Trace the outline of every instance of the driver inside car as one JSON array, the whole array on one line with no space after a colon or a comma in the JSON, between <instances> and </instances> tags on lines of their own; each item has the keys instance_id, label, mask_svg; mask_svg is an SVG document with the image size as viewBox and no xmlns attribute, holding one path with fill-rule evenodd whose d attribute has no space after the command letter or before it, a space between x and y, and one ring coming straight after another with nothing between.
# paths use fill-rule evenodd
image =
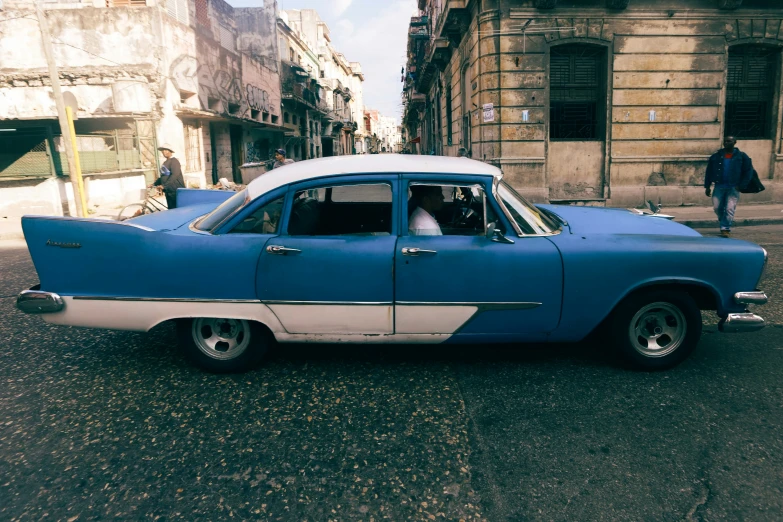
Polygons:
<instances>
[{"instance_id":1,"label":"driver inside car","mask_svg":"<svg viewBox=\"0 0 783 522\"><path fill-rule=\"evenodd\" d=\"M443 235L439 224L435 218L433 213L442 209L445 198L441 187L430 185L414 185L410 187L411 193L411 203L415 207L409 218L409 235Z\"/></svg>"}]
</instances>

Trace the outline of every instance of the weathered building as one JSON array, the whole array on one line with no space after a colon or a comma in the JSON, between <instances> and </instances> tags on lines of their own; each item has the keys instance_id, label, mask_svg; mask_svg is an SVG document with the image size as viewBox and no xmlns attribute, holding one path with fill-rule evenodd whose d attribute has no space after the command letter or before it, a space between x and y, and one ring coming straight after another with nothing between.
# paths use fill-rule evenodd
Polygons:
<instances>
[{"instance_id":1,"label":"weathered building","mask_svg":"<svg viewBox=\"0 0 783 522\"><path fill-rule=\"evenodd\" d=\"M757 195L743 195L744 201L783 201L783 175L781 69L783 3L778 0L419 0L420 16L411 20L403 97L406 149L419 153L453 155L463 146L477 159L499 165L510 182L531 199L596 205L639 206L646 200L662 201L665 205L708 204L701 186L708 156L720 148L723 135L736 135L740 149L748 153L768 190Z\"/></svg>"},{"instance_id":2,"label":"weathered building","mask_svg":"<svg viewBox=\"0 0 783 522\"><path fill-rule=\"evenodd\" d=\"M289 142L293 159L302 159L338 155L355 154L354 135L358 128L355 117L363 112L362 84L364 79L359 62L348 63L344 55L332 48L329 28L314 9L282 11L278 23L278 40L280 58L283 64L283 92L285 113L290 113L291 136Z\"/></svg>"},{"instance_id":3,"label":"weathered building","mask_svg":"<svg viewBox=\"0 0 783 522\"><path fill-rule=\"evenodd\" d=\"M46 3L45 7L65 102L75 110L77 141L89 204L110 204L139 200L141 190L157 176L160 158L156 146L167 142L175 148L188 186L202 187L223 177L242 183L242 164L270 157L270 151L281 142L284 129L280 124L280 83L276 55L272 61L240 51L233 9L222 0L199 0L159 3L152 0L127 2L68 3ZM27 213L72 214L73 203L60 130L39 28L30 0L4 2L4 20L0 27L0 200L7 216ZM266 0L266 8L276 21L274 0Z\"/></svg>"}]
</instances>

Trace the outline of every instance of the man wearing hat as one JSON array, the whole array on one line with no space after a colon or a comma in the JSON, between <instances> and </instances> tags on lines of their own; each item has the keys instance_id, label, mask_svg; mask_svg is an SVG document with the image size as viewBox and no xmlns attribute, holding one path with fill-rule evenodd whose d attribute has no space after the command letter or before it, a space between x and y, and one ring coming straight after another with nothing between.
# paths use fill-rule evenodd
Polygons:
<instances>
[{"instance_id":1,"label":"man wearing hat","mask_svg":"<svg viewBox=\"0 0 783 522\"><path fill-rule=\"evenodd\" d=\"M160 169L161 176L154 182L153 186L162 186L167 201L167 205L170 210L176 208L176 193L178 188L185 188L184 180L180 163L177 159L173 157L174 151L170 145L165 144L157 148L166 159Z\"/></svg>"},{"instance_id":2,"label":"man wearing hat","mask_svg":"<svg viewBox=\"0 0 783 522\"><path fill-rule=\"evenodd\" d=\"M275 162L272 168L275 169L283 166L289 164L294 163L294 160L286 158L286 153L285 149L276 149L275 156Z\"/></svg>"}]
</instances>

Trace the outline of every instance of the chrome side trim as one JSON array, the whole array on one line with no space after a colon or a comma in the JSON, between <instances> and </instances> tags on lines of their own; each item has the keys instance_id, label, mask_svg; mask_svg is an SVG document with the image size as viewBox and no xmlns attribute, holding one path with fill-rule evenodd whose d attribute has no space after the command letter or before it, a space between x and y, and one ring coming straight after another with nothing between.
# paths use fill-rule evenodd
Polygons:
<instances>
[{"instance_id":1,"label":"chrome side trim","mask_svg":"<svg viewBox=\"0 0 783 522\"><path fill-rule=\"evenodd\" d=\"M65 305L64 301L59 295L55 293L36 290L25 290L18 295L16 304L17 308L26 313L31 314L55 313L64 309Z\"/></svg>"},{"instance_id":2,"label":"chrome side trim","mask_svg":"<svg viewBox=\"0 0 783 522\"><path fill-rule=\"evenodd\" d=\"M763 292L759 291L754 291L752 292L738 292L734 294L734 299L735 303L740 304L758 304L762 305L767 303L768 299L767 295Z\"/></svg>"},{"instance_id":3,"label":"chrome side trim","mask_svg":"<svg viewBox=\"0 0 783 522\"><path fill-rule=\"evenodd\" d=\"M473 306L477 307L479 312L491 310L510 310L531 309L543 305L539 302L430 302L408 301L397 301L395 305L408 306Z\"/></svg>"},{"instance_id":4,"label":"chrome side trim","mask_svg":"<svg viewBox=\"0 0 783 522\"><path fill-rule=\"evenodd\" d=\"M274 305L339 305L344 306L348 305L363 306L389 306L395 304L391 302L360 302L326 301L291 301L277 300L237 299L217 299L195 298L170 298L136 297L96 296L73 296L73 300L115 301L138 302L177 302L200 303L236 303Z\"/></svg>"},{"instance_id":5,"label":"chrome side trim","mask_svg":"<svg viewBox=\"0 0 783 522\"><path fill-rule=\"evenodd\" d=\"M240 299L215 299L193 298L169 298L139 297L96 296L73 296L72 299L77 300L112 301L132 301L167 302L185 302L198 303L202 302L206 303L210 302L223 303L261 303L261 301L256 299L250 299L246 300Z\"/></svg>"},{"instance_id":6,"label":"chrome side trim","mask_svg":"<svg viewBox=\"0 0 783 522\"><path fill-rule=\"evenodd\" d=\"M481 311L492 310L514 310L535 308L543 304L539 302L426 302L422 301L374 302L348 301L314 301L235 299L176 298L153 298L131 297L101 296L72 296L74 300L134 301L207 303L211 302L224 303L255 303L269 305L322 305L357 306L388 306L392 305L413 306L477 306Z\"/></svg>"},{"instance_id":7,"label":"chrome side trim","mask_svg":"<svg viewBox=\"0 0 783 522\"><path fill-rule=\"evenodd\" d=\"M724 333L740 333L756 331L764 328L765 322L763 318L757 315L750 313L736 313L734 314L729 314L726 319L719 323L719 330Z\"/></svg>"},{"instance_id":8,"label":"chrome side trim","mask_svg":"<svg viewBox=\"0 0 783 522\"><path fill-rule=\"evenodd\" d=\"M362 302L340 301L286 301L282 300L278 301L270 300L265 301L259 301L264 304L269 305L322 305L357 306L390 306L394 304L393 302Z\"/></svg>"}]
</instances>

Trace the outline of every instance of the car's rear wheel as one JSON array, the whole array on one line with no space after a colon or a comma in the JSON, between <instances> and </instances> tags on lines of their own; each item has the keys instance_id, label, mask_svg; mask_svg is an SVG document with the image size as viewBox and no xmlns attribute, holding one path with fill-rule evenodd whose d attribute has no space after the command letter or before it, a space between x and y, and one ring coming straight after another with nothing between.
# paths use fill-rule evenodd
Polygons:
<instances>
[{"instance_id":1,"label":"car's rear wheel","mask_svg":"<svg viewBox=\"0 0 783 522\"><path fill-rule=\"evenodd\" d=\"M201 368L214 373L228 373L248 371L258 365L269 348L272 336L258 323L241 319L211 318L195 318L181 321L178 326L180 343L188 359Z\"/></svg>"},{"instance_id":2,"label":"car's rear wheel","mask_svg":"<svg viewBox=\"0 0 783 522\"><path fill-rule=\"evenodd\" d=\"M611 332L616 350L626 363L637 369L650 370L661 370L671 368L686 359L695 348L701 336L702 323L700 310L691 296L684 292L655 290L630 296L619 305L611 321Z\"/></svg>"}]
</instances>

